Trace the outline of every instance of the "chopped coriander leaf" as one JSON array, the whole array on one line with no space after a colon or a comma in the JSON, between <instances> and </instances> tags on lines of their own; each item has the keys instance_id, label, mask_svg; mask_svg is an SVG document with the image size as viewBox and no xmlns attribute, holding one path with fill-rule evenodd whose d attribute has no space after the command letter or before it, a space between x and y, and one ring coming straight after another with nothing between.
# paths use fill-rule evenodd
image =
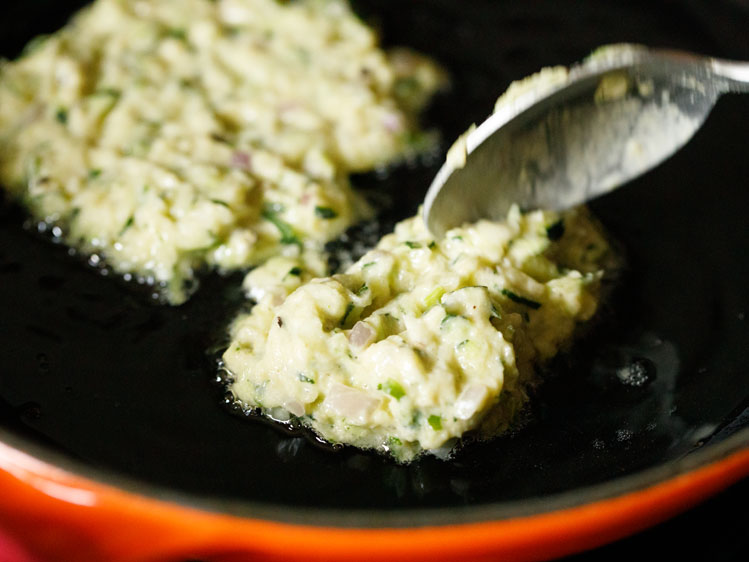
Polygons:
<instances>
[{"instance_id":1,"label":"chopped coriander leaf","mask_svg":"<svg viewBox=\"0 0 749 562\"><path fill-rule=\"evenodd\" d=\"M346 321L353 310L354 310L355 306L353 302L349 302L347 306L344 314L340 322L340 326L344 326L346 323Z\"/></svg>"},{"instance_id":2,"label":"chopped coriander leaf","mask_svg":"<svg viewBox=\"0 0 749 562\"><path fill-rule=\"evenodd\" d=\"M389 379L384 383L378 384L377 389L386 392L397 400L400 400L406 393L402 386L398 382L391 379Z\"/></svg>"},{"instance_id":3,"label":"chopped coriander leaf","mask_svg":"<svg viewBox=\"0 0 749 562\"><path fill-rule=\"evenodd\" d=\"M360 295L369 290L369 289L365 282L356 292L357 295Z\"/></svg>"},{"instance_id":4,"label":"chopped coriander leaf","mask_svg":"<svg viewBox=\"0 0 749 562\"><path fill-rule=\"evenodd\" d=\"M228 203L222 200L216 199L211 199L211 202L215 204L223 206L227 208L229 208L230 207Z\"/></svg>"},{"instance_id":5,"label":"chopped coriander leaf","mask_svg":"<svg viewBox=\"0 0 749 562\"><path fill-rule=\"evenodd\" d=\"M441 416L435 415L434 414L429 416L427 421L432 428L437 431L442 429L442 425Z\"/></svg>"},{"instance_id":6,"label":"chopped coriander leaf","mask_svg":"<svg viewBox=\"0 0 749 562\"><path fill-rule=\"evenodd\" d=\"M437 246L436 242L434 240L430 242L428 246L429 249L435 249Z\"/></svg>"},{"instance_id":7,"label":"chopped coriander leaf","mask_svg":"<svg viewBox=\"0 0 749 562\"><path fill-rule=\"evenodd\" d=\"M562 238L565 232L565 228L563 219L560 219L555 222L546 228L547 238L552 241L556 241Z\"/></svg>"},{"instance_id":8,"label":"chopped coriander leaf","mask_svg":"<svg viewBox=\"0 0 749 562\"><path fill-rule=\"evenodd\" d=\"M296 267L292 267L288 272L287 275L300 276L302 272L302 268L295 266Z\"/></svg>"},{"instance_id":9,"label":"chopped coriander leaf","mask_svg":"<svg viewBox=\"0 0 749 562\"><path fill-rule=\"evenodd\" d=\"M68 112L66 108L61 107L59 108L58 108L55 114L55 118L59 123L63 124L63 125L67 123L68 119Z\"/></svg>"},{"instance_id":10,"label":"chopped coriander leaf","mask_svg":"<svg viewBox=\"0 0 749 562\"><path fill-rule=\"evenodd\" d=\"M373 261L371 262L369 262L362 265L362 269L365 268L367 268L372 266L377 262Z\"/></svg>"},{"instance_id":11,"label":"chopped coriander leaf","mask_svg":"<svg viewBox=\"0 0 749 562\"><path fill-rule=\"evenodd\" d=\"M132 214L126 221L123 226L120 232L120 234L122 234L133 225L134 221L134 217Z\"/></svg>"},{"instance_id":12,"label":"chopped coriander leaf","mask_svg":"<svg viewBox=\"0 0 749 562\"><path fill-rule=\"evenodd\" d=\"M389 447L400 446L402 445L402 441L398 438L394 436L389 436L387 439L387 443Z\"/></svg>"},{"instance_id":13,"label":"chopped coriander leaf","mask_svg":"<svg viewBox=\"0 0 749 562\"><path fill-rule=\"evenodd\" d=\"M100 176L102 172L100 169L90 169L88 172L88 178L90 179L94 179Z\"/></svg>"},{"instance_id":14,"label":"chopped coriander leaf","mask_svg":"<svg viewBox=\"0 0 749 562\"><path fill-rule=\"evenodd\" d=\"M315 380L311 378L308 377L302 373L298 373L298 377L301 382L312 384L315 384Z\"/></svg>"},{"instance_id":15,"label":"chopped coriander leaf","mask_svg":"<svg viewBox=\"0 0 749 562\"><path fill-rule=\"evenodd\" d=\"M417 242L409 241L405 241L404 244L410 248L412 249L421 248L421 244Z\"/></svg>"},{"instance_id":16,"label":"chopped coriander leaf","mask_svg":"<svg viewBox=\"0 0 749 562\"><path fill-rule=\"evenodd\" d=\"M180 40L187 40L187 33L185 29L181 28L171 28L165 33L166 37L168 37Z\"/></svg>"},{"instance_id":17,"label":"chopped coriander leaf","mask_svg":"<svg viewBox=\"0 0 749 562\"><path fill-rule=\"evenodd\" d=\"M333 219L337 217L338 213L333 209L329 207L315 206L315 215L323 219Z\"/></svg>"},{"instance_id":18,"label":"chopped coriander leaf","mask_svg":"<svg viewBox=\"0 0 749 562\"><path fill-rule=\"evenodd\" d=\"M271 206L267 206L262 212L262 217L269 221L278 229L281 236L280 242L283 244L294 244L301 245L301 242L294 232L292 227L287 223L278 217L277 213Z\"/></svg>"},{"instance_id":19,"label":"chopped coriander leaf","mask_svg":"<svg viewBox=\"0 0 749 562\"><path fill-rule=\"evenodd\" d=\"M541 307L541 303L532 300L521 296L507 289L502 289L501 293L508 298L514 302L520 304L527 306L532 309L537 309Z\"/></svg>"}]
</instances>

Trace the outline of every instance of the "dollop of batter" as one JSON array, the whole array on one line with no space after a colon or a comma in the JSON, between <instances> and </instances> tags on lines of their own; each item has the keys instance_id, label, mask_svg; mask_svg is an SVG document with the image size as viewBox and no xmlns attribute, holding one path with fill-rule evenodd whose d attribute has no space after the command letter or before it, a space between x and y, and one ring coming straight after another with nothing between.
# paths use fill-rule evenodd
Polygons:
<instances>
[{"instance_id":1,"label":"dollop of batter","mask_svg":"<svg viewBox=\"0 0 749 562\"><path fill-rule=\"evenodd\" d=\"M303 266L275 260L248 276L247 283L259 301L249 314L240 316L231 328L232 342L222 358L232 378L230 389L240 402L277 420L297 420L328 442L349 444L388 452L401 461L409 461L424 451L443 455L469 430L487 438L507 428L525 401L536 369L570 343L578 325L590 319L598 306L601 281L613 253L598 223L582 208L562 213L538 211L524 214L514 207L504 222L481 221L448 231L443 240L433 240L419 215L402 222L373 249L341 274L306 280Z\"/></svg>"},{"instance_id":2,"label":"dollop of batter","mask_svg":"<svg viewBox=\"0 0 749 562\"><path fill-rule=\"evenodd\" d=\"M343 0L303 0L292 2L261 0L96 0L56 34L35 40L17 61L0 64L0 182L27 205L37 219L52 224L70 245L104 259L115 271L161 286L168 301L177 305L190 295L196 270L206 266L226 270L253 266L275 255L320 254L322 245L368 213L365 204L349 185L348 175L412 155L430 141L415 125L418 112L445 77L429 60L406 50L380 50L374 32L361 22Z\"/></svg>"}]
</instances>

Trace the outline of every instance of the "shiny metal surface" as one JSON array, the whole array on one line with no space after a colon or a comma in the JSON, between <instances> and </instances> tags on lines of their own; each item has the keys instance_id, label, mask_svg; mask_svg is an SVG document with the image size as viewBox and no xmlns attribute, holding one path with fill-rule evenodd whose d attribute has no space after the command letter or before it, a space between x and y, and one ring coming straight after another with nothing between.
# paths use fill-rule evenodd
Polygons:
<instances>
[{"instance_id":1,"label":"shiny metal surface","mask_svg":"<svg viewBox=\"0 0 749 562\"><path fill-rule=\"evenodd\" d=\"M568 70L558 67L530 78L500 99L494 113L480 125L459 139L448 153L447 161L438 172L425 198L424 215L427 226L435 236L442 236L449 228L482 218L502 218L514 202L524 209L538 208L563 209L582 203L622 185L657 165L682 147L699 129L720 96L727 92L749 92L749 63L715 59L675 50L655 50L633 44L618 44L600 48L584 61Z\"/></svg>"}]
</instances>

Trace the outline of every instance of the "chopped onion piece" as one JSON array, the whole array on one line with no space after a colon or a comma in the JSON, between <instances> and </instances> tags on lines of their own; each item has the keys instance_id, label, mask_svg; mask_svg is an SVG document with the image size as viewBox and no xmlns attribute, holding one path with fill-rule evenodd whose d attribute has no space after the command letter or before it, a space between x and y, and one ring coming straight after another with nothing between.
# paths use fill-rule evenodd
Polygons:
<instances>
[{"instance_id":1,"label":"chopped onion piece","mask_svg":"<svg viewBox=\"0 0 749 562\"><path fill-rule=\"evenodd\" d=\"M466 420L472 417L480 408L487 398L488 392L486 386L473 384L467 387L462 391L455 404L455 412L458 419Z\"/></svg>"},{"instance_id":2,"label":"chopped onion piece","mask_svg":"<svg viewBox=\"0 0 749 562\"><path fill-rule=\"evenodd\" d=\"M353 327L349 335L349 341L352 346L360 349L369 346L374 341L376 333L374 329L368 324L359 320Z\"/></svg>"},{"instance_id":3,"label":"chopped onion piece","mask_svg":"<svg viewBox=\"0 0 749 562\"><path fill-rule=\"evenodd\" d=\"M366 422L369 416L379 405L381 401L371 396L367 393L341 384L335 384L325 399L325 403L336 413L351 421L351 422L361 424Z\"/></svg>"}]
</instances>

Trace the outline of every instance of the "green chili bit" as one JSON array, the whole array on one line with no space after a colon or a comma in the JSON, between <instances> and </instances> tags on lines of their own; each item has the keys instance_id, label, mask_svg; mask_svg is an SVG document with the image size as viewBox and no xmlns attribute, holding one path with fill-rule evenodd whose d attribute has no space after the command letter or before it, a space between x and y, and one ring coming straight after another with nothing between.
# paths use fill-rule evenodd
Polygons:
<instances>
[{"instance_id":1,"label":"green chili bit","mask_svg":"<svg viewBox=\"0 0 749 562\"><path fill-rule=\"evenodd\" d=\"M427 422L428 420L429 425L436 431L441 430L442 428L442 423L441 416L435 415L434 414L429 416Z\"/></svg>"},{"instance_id":2,"label":"green chili bit","mask_svg":"<svg viewBox=\"0 0 749 562\"><path fill-rule=\"evenodd\" d=\"M527 306L532 309L537 309L541 307L541 303L532 300L518 295L515 293L507 289L502 289L501 293L508 298L514 302L520 304Z\"/></svg>"},{"instance_id":3,"label":"green chili bit","mask_svg":"<svg viewBox=\"0 0 749 562\"><path fill-rule=\"evenodd\" d=\"M429 308L439 303L440 303L442 297L446 292L445 288L440 287L436 287L424 300L424 307Z\"/></svg>"},{"instance_id":4,"label":"green chili bit","mask_svg":"<svg viewBox=\"0 0 749 562\"><path fill-rule=\"evenodd\" d=\"M329 207L315 206L315 215L323 219L333 219L337 217L338 213L333 209Z\"/></svg>"},{"instance_id":5,"label":"green chili bit","mask_svg":"<svg viewBox=\"0 0 749 562\"><path fill-rule=\"evenodd\" d=\"M406 393L402 386L396 381L392 379L388 379L385 383L378 384L377 389L386 392L397 400L400 400Z\"/></svg>"}]
</instances>

